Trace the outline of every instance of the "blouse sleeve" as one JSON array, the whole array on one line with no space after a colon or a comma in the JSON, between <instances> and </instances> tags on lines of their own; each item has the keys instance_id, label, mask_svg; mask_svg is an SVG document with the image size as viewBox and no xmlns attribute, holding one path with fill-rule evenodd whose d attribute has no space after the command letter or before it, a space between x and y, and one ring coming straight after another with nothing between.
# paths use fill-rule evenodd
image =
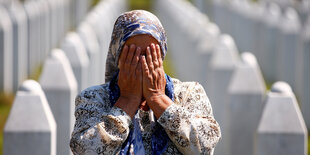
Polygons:
<instances>
[{"instance_id":1,"label":"blouse sleeve","mask_svg":"<svg viewBox=\"0 0 310 155\"><path fill-rule=\"evenodd\" d=\"M115 154L119 152L122 145L126 139L129 133L131 122L131 118L124 111L119 108L115 107L110 107L110 105L107 101L104 93L97 91L91 90L93 91L85 91L76 97L75 104L76 104L75 113L76 120L70 143L71 150L75 154Z\"/></svg>"},{"instance_id":2,"label":"blouse sleeve","mask_svg":"<svg viewBox=\"0 0 310 155\"><path fill-rule=\"evenodd\" d=\"M200 84L196 83L188 83L177 93L175 104L170 105L160 117L158 121L163 127L171 140L177 146L178 150L184 154L213 154L214 149L221 136L220 128L213 116L212 111L211 105L207 96L203 88Z\"/></svg>"}]
</instances>

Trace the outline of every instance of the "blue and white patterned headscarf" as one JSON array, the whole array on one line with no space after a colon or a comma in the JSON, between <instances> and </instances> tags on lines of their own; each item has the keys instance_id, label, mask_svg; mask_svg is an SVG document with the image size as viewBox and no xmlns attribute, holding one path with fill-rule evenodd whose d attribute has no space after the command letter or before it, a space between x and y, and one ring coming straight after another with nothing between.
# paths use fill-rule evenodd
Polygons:
<instances>
[{"instance_id":1,"label":"blue and white patterned headscarf","mask_svg":"<svg viewBox=\"0 0 310 155\"><path fill-rule=\"evenodd\" d=\"M166 35L164 30L160 22L156 16L149 12L142 10L136 10L127 12L119 16L115 23L106 64L106 82L110 82L109 86L110 90L110 97L111 107L115 104L120 95L120 91L118 85L117 86L119 68L118 67L118 60L123 46L127 39L133 36L141 34L147 34L151 36L157 40L160 45L163 58L166 54L167 50ZM139 116L136 114L133 120L133 128L130 132L126 140L122 146L120 153L121 155L130 154L145 154L140 128L138 122ZM152 135L152 154L158 155L163 153L167 147L169 139L168 136L162 127L157 123L154 125L155 131ZM173 91L173 84L171 78L167 75L165 75L166 81L165 93L172 101L174 100Z\"/></svg>"},{"instance_id":2,"label":"blue and white patterned headscarf","mask_svg":"<svg viewBox=\"0 0 310 155\"><path fill-rule=\"evenodd\" d=\"M116 72L118 72L118 60L123 46L128 39L136 35L143 34L147 34L151 36L157 40L160 45L163 59L165 57L167 50L167 39L166 34L162 25L157 17L151 13L147 11L141 10L134 10L132 11L126 12L119 16L115 23L112 35L108 53L106 64L105 82L109 82L113 77Z\"/></svg>"}]
</instances>

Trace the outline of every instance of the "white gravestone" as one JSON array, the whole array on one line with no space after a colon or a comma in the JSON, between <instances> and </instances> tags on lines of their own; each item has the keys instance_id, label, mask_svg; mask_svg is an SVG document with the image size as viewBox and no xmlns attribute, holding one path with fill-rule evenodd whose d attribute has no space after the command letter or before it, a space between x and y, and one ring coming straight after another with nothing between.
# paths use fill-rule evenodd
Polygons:
<instances>
[{"instance_id":1,"label":"white gravestone","mask_svg":"<svg viewBox=\"0 0 310 155\"><path fill-rule=\"evenodd\" d=\"M101 62L102 62L106 63L100 59L99 46L96 34L94 32L89 24L85 22L83 22L79 27L77 31L78 31L80 37L87 52L89 59L89 75L88 77L89 85L94 85L102 83L104 81L101 81L102 76L106 73L104 73L105 68L102 68Z\"/></svg>"},{"instance_id":2,"label":"white gravestone","mask_svg":"<svg viewBox=\"0 0 310 155\"><path fill-rule=\"evenodd\" d=\"M13 1L9 8L8 8L11 20L12 20L13 34L13 80L14 80L13 84L14 92L16 92L20 84L27 78L28 53L27 30L28 32L27 17L25 11L21 4L17 1Z\"/></svg>"},{"instance_id":3,"label":"white gravestone","mask_svg":"<svg viewBox=\"0 0 310 155\"><path fill-rule=\"evenodd\" d=\"M241 56L242 62L237 66L233 74L228 88L229 100L229 132L230 150L229 152L233 155L246 155L253 154L254 136L256 130L260 119L263 108L263 101L265 90L265 84L255 57L253 54L245 52Z\"/></svg>"},{"instance_id":4,"label":"white gravestone","mask_svg":"<svg viewBox=\"0 0 310 155\"><path fill-rule=\"evenodd\" d=\"M298 63L302 63L301 48L300 50L301 44L299 36L301 29L300 23L297 12L292 8L287 8L283 17L281 26L280 39L280 46L278 51L277 52L277 64L276 64L278 77L276 78L279 80L285 81L291 85L293 90L296 91L296 79L299 75L296 74ZM296 95L300 94L298 91Z\"/></svg>"},{"instance_id":5,"label":"white gravestone","mask_svg":"<svg viewBox=\"0 0 310 155\"><path fill-rule=\"evenodd\" d=\"M210 61L214 52L213 52L216 47L218 40L219 42L220 31L217 25L213 23L208 23L207 25L202 27L201 30L201 34L198 45L196 45L196 49L197 55L196 53L192 53L192 55L193 59L191 63L195 64L197 66L193 66L192 70L198 70L198 75L199 75L197 79L204 87L205 89L209 86L205 84L208 83L208 78ZM187 53L191 54L191 51Z\"/></svg>"},{"instance_id":6,"label":"white gravestone","mask_svg":"<svg viewBox=\"0 0 310 155\"><path fill-rule=\"evenodd\" d=\"M43 0L44 1L40 0L42 1L37 2L39 7L40 7L40 40L41 44L40 49L40 64L42 64L44 60L45 60L48 55L49 52L51 48L50 47L50 38L49 34L50 24L50 10L48 4L48 2Z\"/></svg>"},{"instance_id":7,"label":"white gravestone","mask_svg":"<svg viewBox=\"0 0 310 155\"><path fill-rule=\"evenodd\" d=\"M99 16L102 14L98 11L92 11L92 12L88 14L86 21L92 28L92 30L96 33L99 46L99 52L101 63L100 65L102 70L101 71L101 76L100 74L101 80L101 81L105 82L105 67L106 69L105 63L109 46L110 39L112 30L108 31L109 24L106 24L109 22L100 22L103 21L109 21L108 18L108 16L104 17ZM112 16L110 12L105 13L110 16ZM102 11L101 12L107 8L102 9ZM114 23L116 21L114 21L110 23Z\"/></svg>"},{"instance_id":8,"label":"white gravestone","mask_svg":"<svg viewBox=\"0 0 310 155\"><path fill-rule=\"evenodd\" d=\"M30 80L26 80L19 89L17 93L7 121L4 130L4 155L22 154L27 155L56 155L56 123L53 115L49 105L42 89L40 85L36 81Z\"/></svg>"},{"instance_id":9,"label":"white gravestone","mask_svg":"<svg viewBox=\"0 0 310 155\"><path fill-rule=\"evenodd\" d=\"M227 24L228 20L227 22L226 8L225 8L227 3L225 2L227 1L221 0L211 0L213 1L212 5L213 3L213 9L214 13L213 11L214 22L218 25L222 32L227 32L227 27L226 29L228 22Z\"/></svg>"},{"instance_id":10,"label":"white gravestone","mask_svg":"<svg viewBox=\"0 0 310 155\"><path fill-rule=\"evenodd\" d=\"M56 48L58 41L57 42L58 28L59 26L57 20L58 22L57 17L57 2L53 0L49 0L47 1L49 5L50 15L50 44L51 48Z\"/></svg>"},{"instance_id":11,"label":"white gravestone","mask_svg":"<svg viewBox=\"0 0 310 155\"><path fill-rule=\"evenodd\" d=\"M244 45L244 49L248 51L252 51L258 60L260 60L259 53L259 43L261 40L260 36L262 24L261 18L263 18L263 11L264 5L261 3L253 3L249 1L243 15L245 19L244 27L245 26L243 33L244 33L243 37Z\"/></svg>"},{"instance_id":12,"label":"white gravestone","mask_svg":"<svg viewBox=\"0 0 310 155\"><path fill-rule=\"evenodd\" d=\"M234 39L236 43L237 44L240 51L243 51L241 45L242 34L244 34L244 25L243 27L244 21L241 15L242 14L242 10L241 10L243 6L241 2L241 0L232 0L230 7L230 12L231 20L230 18L231 23L230 34Z\"/></svg>"},{"instance_id":13,"label":"white gravestone","mask_svg":"<svg viewBox=\"0 0 310 155\"><path fill-rule=\"evenodd\" d=\"M210 100L215 118L221 127L222 138L217 145L215 150L215 154L229 154L228 146L229 142L228 140L229 136L227 135L228 127L228 109L229 111L228 102L228 96L227 89L234 70L237 64L238 60L238 52L234 41L232 37L226 34L220 35L220 39L214 50L214 53L210 61L210 70L208 74L209 77L207 83L207 90Z\"/></svg>"},{"instance_id":14,"label":"white gravestone","mask_svg":"<svg viewBox=\"0 0 310 155\"><path fill-rule=\"evenodd\" d=\"M24 6L28 21L28 45L28 75L33 75L39 62L40 55L39 54L39 35L40 25L38 11L39 11L34 1L26 1L24 4Z\"/></svg>"},{"instance_id":15,"label":"white gravestone","mask_svg":"<svg viewBox=\"0 0 310 155\"><path fill-rule=\"evenodd\" d=\"M7 11L4 7L0 5L0 56L0 91L8 92L9 93L13 91L13 41L12 43L13 36L12 23L9 15Z\"/></svg>"},{"instance_id":16,"label":"white gravestone","mask_svg":"<svg viewBox=\"0 0 310 155\"><path fill-rule=\"evenodd\" d=\"M76 0L75 3L74 7L73 5L74 12L73 10L74 18L75 18L74 25L77 25L83 20L87 13L88 8L88 4L89 2L85 0Z\"/></svg>"},{"instance_id":17,"label":"white gravestone","mask_svg":"<svg viewBox=\"0 0 310 155\"><path fill-rule=\"evenodd\" d=\"M65 155L69 155L71 151L69 147L70 136L73 129L74 121L74 100L77 93L77 83L72 70L70 64L63 51L59 49L56 49L51 52L51 54L45 62L40 79L40 83L46 95L48 102L55 117L57 124L57 154Z\"/></svg>"},{"instance_id":18,"label":"white gravestone","mask_svg":"<svg viewBox=\"0 0 310 155\"><path fill-rule=\"evenodd\" d=\"M310 75L310 50L310 15L308 19L308 20L304 27L304 29L302 32L303 54L303 65L300 70L302 70L303 74L302 78L297 85L300 90L301 94L300 95L301 103L301 107L306 124L309 130L310 128L310 110L309 112L310 106L310 94L309 96L310 88L310 81L309 83Z\"/></svg>"},{"instance_id":19,"label":"white gravestone","mask_svg":"<svg viewBox=\"0 0 310 155\"><path fill-rule=\"evenodd\" d=\"M73 28L71 27L76 27L78 26L74 25L74 23L72 23L73 16L72 11L72 7L74 7L73 3L77 0L62 0L64 7L63 5L64 9L64 31L66 32L71 31L69 30Z\"/></svg>"},{"instance_id":20,"label":"white gravestone","mask_svg":"<svg viewBox=\"0 0 310 155\"><path fill-rule=\"evenodd\" d=\"M84 89L88 86L88 77L89 63L89 59L82 41L81 40L79 36L76 32L71 32L67 34L67 35L61 46L62 49L65 53L71 65L76 79L78 84L78 92L79 92Z\"/></svg>"},{"instance_id":21,"label":"white gravestone","mask_svg":"<svg viewBox=\"0 0 310 155\"><path fill-rule=\"evenodd\" d=\"M290 87L287 83L283 82L276 82L272 87L270 92L268 93L266 102L264 110L257 131L256 151L255 155L307 155L307 129L300 110L295 96Z\"/></svg>"},{"instance_id":22,"label":"white gravestone","mask_svg":"<svg viewBox=\"0 0 310 155\"><path fill-rule=\"evenodd\" d=\"M278 50L279 44L279 40L280 22L281 12L280 8L277 4L273 3L270 3L265 10L263 14L264 18L260 18L263 20L260 45L260 51L259 49L261 59L260 64L266 81L271 82L276 80L276 51Z\"/></svg>"}]
</instances>

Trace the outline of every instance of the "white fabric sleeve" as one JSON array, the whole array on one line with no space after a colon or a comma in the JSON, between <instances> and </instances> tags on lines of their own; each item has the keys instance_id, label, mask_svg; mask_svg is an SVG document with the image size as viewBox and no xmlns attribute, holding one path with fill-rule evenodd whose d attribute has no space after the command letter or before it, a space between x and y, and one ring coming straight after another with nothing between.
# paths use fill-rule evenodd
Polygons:
<instances>
[{"instance_id":1,"label":"white fabric sleeve","mask_svg":"<svg viewBox=\"0 0 310 155\"><path fill-rule=\"evenodd\" d=\"M183 88L180 88L181 91L177 91L175 104L170 105L160 117L158 121L165 130L171 140L177 146L178 150L184 154L213 154L215 146L220 139L221 135L220 129L219 125L213 117L211 105L207 96L203 88L200 84L191 82L183 84Z\"/></svg>"},{"instance_id":2,"label":"white fabric sleeve","mask_svg":"<svg viewBox=\"0 0 310 155\"><path fill-rule=\"evenodd\" d=\"M110 103L107 103L108 100L103 100L102 93L101 94L94 91L92 92L86 91L77 96L75 102L76 106L75 110L75 114L76 120L70 143L70 146L73 153L78 155L85 154L117 154L120 150L122 145L127 138L130 130L131 120L130 116L125 113L122 109L115 107L110 107ZM85 95L85 93L92 94L90 95Z\"/></svg>"}]
</instances>

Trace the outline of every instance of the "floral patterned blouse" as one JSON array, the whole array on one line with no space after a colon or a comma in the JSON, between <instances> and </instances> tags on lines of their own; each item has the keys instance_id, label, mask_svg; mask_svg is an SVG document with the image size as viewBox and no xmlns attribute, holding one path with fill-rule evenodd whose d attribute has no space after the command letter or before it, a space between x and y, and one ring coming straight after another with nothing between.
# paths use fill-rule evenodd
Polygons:
<instances>
[{"instance_id":1,"label":"floral patterned blouse","mask_svg":"<svg viewBox=\"0 0 310 155\"><path fill-rule=\"evenodd\" d=\"M221 136L220 128L213 116L211 105L207 96L202 86L196 82L182 82L176 79L173 79L175 102L167 108L157 121L165 130L170 139L167 148L163 154L213 154L215 146L219 140ZM121 109L115 106L111 107L109 97L109 83L91 87L83 91L77 96L75 104L76 105L75 112L76 121L72 135L70 146L74 154L118 154L130 131L133 126L131 118ZM152 154L151 141L151 136L154 131L155 117L152 111L144 111L142 109L138 110L139 124L142 134L143 142L146 154Z\"/></svg>"}]
</instances>

